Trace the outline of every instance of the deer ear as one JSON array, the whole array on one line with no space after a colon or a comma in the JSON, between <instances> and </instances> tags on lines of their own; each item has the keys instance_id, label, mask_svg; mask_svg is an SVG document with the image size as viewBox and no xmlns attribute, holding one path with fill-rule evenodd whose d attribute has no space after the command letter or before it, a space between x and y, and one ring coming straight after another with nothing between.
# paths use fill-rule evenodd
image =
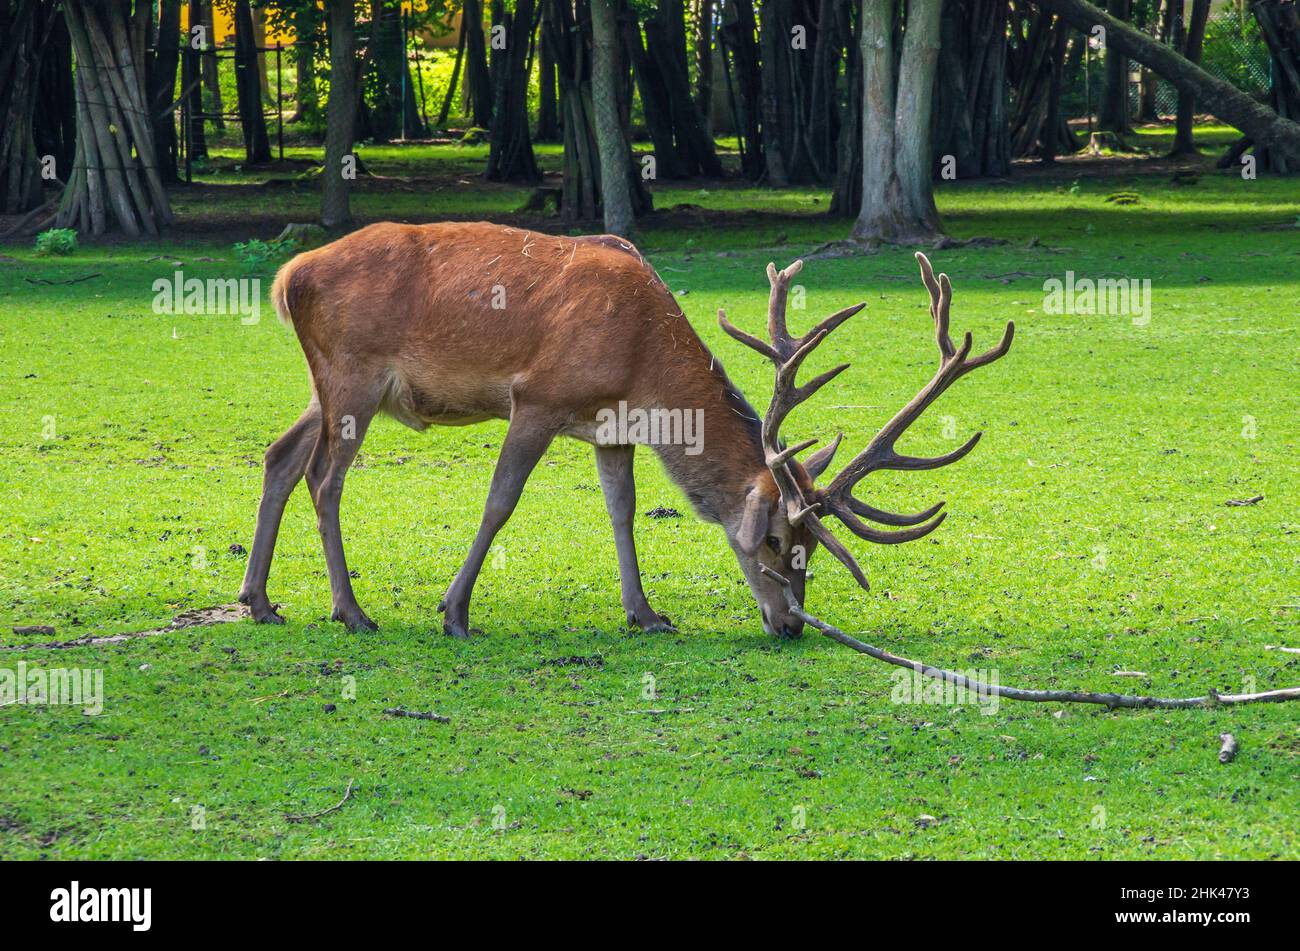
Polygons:
<instances>
[{"instance_id":1,"label":"deer ear","mask_svg":"<svg viewBox=\"0 0 1300 951\"><path fill-rule=\"evenodd\" d=\"M768 529L769 519L769 502L763 493L755 488L748 493L740 525L735 538L743 554L753 555L763 541Z\"/></svg>"},{"instance_id":2,"label":"deer ear","mask_svg":"<svg viewBox=\"0 0 1300 951\"><path fill-rule=\"evenodd\" d=\"M804 464L805 469L811 478L815 480L821 476L833 459L844 435L840 432L832 443L818 451L808 458Z\"/></svg>"}]
</instances>

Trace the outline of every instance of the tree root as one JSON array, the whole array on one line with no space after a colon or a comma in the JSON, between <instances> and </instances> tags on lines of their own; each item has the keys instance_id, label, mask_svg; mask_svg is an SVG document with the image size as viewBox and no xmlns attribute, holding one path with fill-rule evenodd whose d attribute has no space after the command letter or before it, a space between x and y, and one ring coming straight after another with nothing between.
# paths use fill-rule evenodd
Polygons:
<instances>
[{"instance_id":1,"label":"tree root","mask_svg":"<svg viewBox=\"0 0 1300 951\"><path fill-rule=\"evenodd\" d=\"M980 696L995 696L1018 701L1076 703L1102 705L1111 708L1141 708L1186 709L1268 702L1282 702L1300 699L1300 687L1245 694L1220 694L1212 689L1204 696L1184 698L1165 698L1123 694L1052 690L1037 690L1009 687L973 680L959 673L902 657L865 643L808 613L800 603L788 579L762 565L760 571L782 585L790 611L832 639L854 650L889 664L910 669L926 677L944 681L975 692Z\"/></svg>"}]
</instances>

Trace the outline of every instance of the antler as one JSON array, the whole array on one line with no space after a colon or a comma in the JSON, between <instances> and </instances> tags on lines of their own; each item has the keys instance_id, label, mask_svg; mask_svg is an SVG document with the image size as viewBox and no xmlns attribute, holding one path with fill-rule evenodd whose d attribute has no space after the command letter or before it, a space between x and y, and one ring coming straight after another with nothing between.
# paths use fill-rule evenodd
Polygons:
<instances>
[{"instance_id":1,"label":"antler","mask_svg":"<svg viewBox=\"0 0 1300 951\"><path fill-rule=\"evenodd\" d=\"M770 344L737 328L729 322L724 311L720 309L718 315L720 326L732 337L770 359L776 366L774 393L762 424L762 438L768 466L780 491L791 525L801 524L816 509L817 503L807 504L787 464L789 459L818 442L814 439L788 447L781 446L779 430L788 413L849 366L843 364L817 376L802 386L796 385L796 376L801 363L835 328L865 307L865 302L846 308L825 319L801 338L792 337L787 330L785 311L791 279L801 271L804 262L797 261L779 272L770 262L767 271L771 288L768 310L768 331Z\"/></svg>"},{"instance_id":2,"label":"antler","mask_svg":"<svg viewBox=\"0 0 1300 951\"><path fill-rule=\"evenodd\" d=\"M786 463L817 440L811 440L782 449L778 429L790 411L848 366L842 365L817 377L801 387L795 385L795 376L802 361L835 327L864 307L864 303L833 314L803 337L791 338L786 328L785 309L790 279L803 268L800 260L780 272L769 263L768 274L772 289L769 301L768 326L771 345L732 326L720 310L719 321L728 334L768 357L777 367L774 395L763 423L763 441L768 465L780 490L791 524L802 524L845 565L864 588L870 588L867 579L851 553L828 530L818 516L832 514L857 536L876 543L891 544L919 539L937 528L945 519L941 502L917 514L899 514L878 509L852 496L853 487L868 474L881 469L916 470L937 468L961 459L980 441L979 432L958 449L937 457L902 456L894 448L897 439L956 379L1005 355L1014 336L1014 324L1009 322L999 345L971 359L972 335L967 331L960 347L954 345L949 332L951 284L944 273L936 278L926 255L916 252L922 279L931 297L930 309L941 359L934 377L809 504ZM829 463L842 438L838 436L832 444L808 459L808 471L816 477ZM863 518L885 525L904 527L902 531L887 532L867 526Z\"/></svg>"}]
</instances>

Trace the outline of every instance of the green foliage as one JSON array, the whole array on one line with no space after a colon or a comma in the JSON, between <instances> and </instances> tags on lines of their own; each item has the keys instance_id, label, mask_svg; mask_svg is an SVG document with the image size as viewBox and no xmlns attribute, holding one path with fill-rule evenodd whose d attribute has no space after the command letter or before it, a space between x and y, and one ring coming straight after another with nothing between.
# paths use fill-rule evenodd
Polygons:
<instances>
[{"instance_id":1,"label":"green foliage","mask_svg":"<svg viewBox=\"0 0 1300 951\"><path fill-rule=\"evenodd\" d=\"M70 255L76 251L78 246L78 236L75 229L61 228L51 228L37 235L35 243L35 253L39 256L65 256Z\"/></svg>"},{"instance_id":2,"label":"green foliage","mask_svg":"<svg viewBox=\"0 0 1300 951\"><path fill-rule=\"evenodd\" d=\"M1207 22L1201 65L1212 74L1230 82L1238 88L1251 93L1262 94L1268 90L1270 70L1270 57L1257 21L1248 12L1243 19L1237 7L1229 7L1212 15Z\"/></svg>"},{"instance_id":3,"label":"green foliage","mask_svg":"<svg viewBox=\"0 0 1300 951\"><path fill-rule=\"evenodd\" d=\"M233 247L240 262L248 271L259 271L265 268L267 264L286 258L298 250L298 242L289 238L266 241L252 238L245 242L236 243Z\"/></svg>"}]
</instances>

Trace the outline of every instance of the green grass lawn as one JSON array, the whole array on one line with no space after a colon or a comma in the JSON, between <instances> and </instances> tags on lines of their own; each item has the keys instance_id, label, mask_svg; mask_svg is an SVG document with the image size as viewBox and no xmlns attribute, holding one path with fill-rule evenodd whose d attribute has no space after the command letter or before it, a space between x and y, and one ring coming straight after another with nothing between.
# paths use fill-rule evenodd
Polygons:
<instances>
[{"instance_id":1,"label":"green grass lawn","mask_svg":"<svg viewBox=\"0 0 1300 951\"><path fill-rule=\"evenodd\" d=\"M1188 858L1300 856L1300 730L1294 704L1180 712L1122 712L1005 702L990 716L975 706L896 704L891 670L814 634L786 643L766 637L720 530L691 518L637 518L637 538L650 599L681 631L648 636L623 628L612 539L589 447L558 442L534 475L475 592L472 641L445 639L435 607L474 535L504 425L433 429L421 437L386 419L373 427L344 493L344 533L358 597L381 631L357 636L328 621L329 591L310 501L300 489L288 507L269 586L290 623L193 628L107 646L0 654L0 665L103 668L106 704L98 717L65 706L0 708L0 858L599 857ZM1298 305L1300 301L1300 202L1292 182L1207 174L1187 187L1157 175L1071 181L947 186L939 203L954 236L1007 239L933 255L954 280L954 327L990 346L1008 317L1019 325L1010 357L962 381L912 429L905 451L944 452L978 429L986 438L963 463L934 473L881 474L859 489L876 504L910 512L945 498L953 514L934 536L897 548L854 543L874 584L866 594L823 552L813 561L811 610L879 646L948 667L994 670L1003 684L1183 695L1300 684L1300 657L1264 648L1300 645ZM179 611L234 601L251 541L265 447L295 420L309 392L299 345L263 304L261 320L154 314L152 283L182 262L187 277L228 277L242 272L225 241L88 247L59 260L8 247L0 264L0 645L50 640L11 632L13 625L54 625L58 639L158 628ZM908 250L869 256L808 261L796 327L862 298L868 309L842 328L815 364L854 363L786 425L792 439L844 433L855 450L930 376L935 358L924 293ZM821 216L825 193L664 187L657 204L785 214L749 227L651 225L640 240L703 337L760 407L770 392L770 371L716 328L718 306L749 330L762 325L768 260L784 264L846 230ZM1043 282L1075 276L1150 279L1152 317L1045 315ZM648 452L638 453L639 511L689 508ZM409 193L361 212L436 215L443 197ZM455 211L508 209L476 186L446 193ZM1235 763L1217 762L1218 734L1231 730L1242 744ZM451 723L384 717L397 706L449 715ZM316 822L286 820L335 805L353 780L351 801ZM1121 189L1140 194L1134 206L1105 201ZM1224 502L1263 494L1260 504L1229 508Z\"/></svg>"}]
</instances>

